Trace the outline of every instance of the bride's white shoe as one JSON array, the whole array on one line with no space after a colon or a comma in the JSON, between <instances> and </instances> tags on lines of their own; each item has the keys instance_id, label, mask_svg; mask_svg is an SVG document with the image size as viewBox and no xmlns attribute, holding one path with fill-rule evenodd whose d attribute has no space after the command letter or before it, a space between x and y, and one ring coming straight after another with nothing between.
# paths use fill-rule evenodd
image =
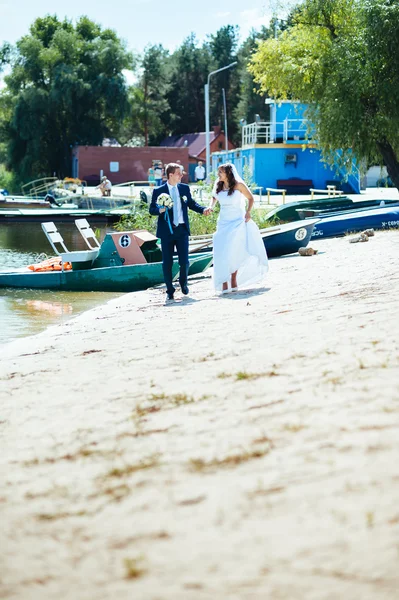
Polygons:
<instances>
[{"instance_id":1,"label":"bride's white shoe","mask_svg":"<svg viewBox=\"0 0 399 600\"><path fill-rule=\"evenodd\" d=\"M232 287L231 290L233 292L237 292L238 291L238 287Z\"/></svg>"}]
</instances>

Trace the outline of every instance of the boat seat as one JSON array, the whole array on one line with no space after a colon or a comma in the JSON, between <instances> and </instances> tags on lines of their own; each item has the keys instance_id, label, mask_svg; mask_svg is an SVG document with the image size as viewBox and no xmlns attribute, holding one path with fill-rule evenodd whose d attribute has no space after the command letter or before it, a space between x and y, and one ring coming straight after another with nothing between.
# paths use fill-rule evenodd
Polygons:
<instances>
[{"instance_id":1,"label":"boat seat","mask_svg":"<svg viewBox=\"0 0 399 600\"><path fill-rule=\"evenodd\" d=\"M100 248L80 251L70 251L68 250L62 237L57 228L53 222L47 222L40 225L55 253L60 256L62 260L62 265L64 262L77 263L92 263L98 256Z\"/></svg>"},{"instance_id":2,"label":"boat seat","mask_svg":"<svg viewBox=\"0 0 399 600\"><path fill-rule=\"evenodd\" d=\"M100 244L95 234L91 228L89 222L84 218L75 220L75 224L77 228L81 234L89 249L94 250L100 248Z\"/></svg>"}]
</instances>

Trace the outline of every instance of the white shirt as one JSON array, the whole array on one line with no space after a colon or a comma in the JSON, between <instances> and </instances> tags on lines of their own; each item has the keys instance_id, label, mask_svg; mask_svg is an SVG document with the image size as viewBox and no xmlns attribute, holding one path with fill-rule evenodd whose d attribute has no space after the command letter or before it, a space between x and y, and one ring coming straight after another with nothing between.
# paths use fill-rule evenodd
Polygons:
<instances>
[{"instance_id":1,"label":"white shirt","mask_svg":"<svg viewBox=\"0 0 399 600\"><path fill-rule=\"evenodd\" d=\"M182 209L179 190L177 186L172 186L167 182L169 193L169 194L173 200L174 196L172 191L173 187L177 188L176 189L176 194L177 200L176 204L178 216L178 220L179 224L184 224L183 212ZM175 199L174 202L175 204Z\"/></svg>"},{"instance_id":2,"label":"white shirt","mask_svg":"<svg viewBox=\"0 0 399 600\"><path fill-rule=\"evenodd\" d=\"M205 169L203 166L199 166L199 164L195 169L195 176L196 180L201 179L199 180L203 180L205 176Z\"/></svg>"}]
</instances>

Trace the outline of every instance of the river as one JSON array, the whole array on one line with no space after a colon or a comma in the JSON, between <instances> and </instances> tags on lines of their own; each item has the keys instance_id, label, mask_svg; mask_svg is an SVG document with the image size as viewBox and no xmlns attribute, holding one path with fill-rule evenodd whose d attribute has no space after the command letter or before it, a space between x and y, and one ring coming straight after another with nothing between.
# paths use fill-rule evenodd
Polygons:
<instances>
[{"instance_id":1,"label":"river","mask_svg":"<svg viewBox=\"0 0 399 600\"><path fill-rule=\"evenodd\" d=\"M48 326L64 321L74 316L120 295L120 293L100 292L60 292L48 290L32 290L4 289L0 288L0 344L22 337L34 334L44 330ZM39 223L0 223L0 269L25 266L44 259L45 255L54 257L54 253ZM74 223L57 223L57 227L63 237L68 249L84 249L84 243ZM107 231L112 229L102 225L95 231L101 241Z\"/></svg>"}]
</instances>

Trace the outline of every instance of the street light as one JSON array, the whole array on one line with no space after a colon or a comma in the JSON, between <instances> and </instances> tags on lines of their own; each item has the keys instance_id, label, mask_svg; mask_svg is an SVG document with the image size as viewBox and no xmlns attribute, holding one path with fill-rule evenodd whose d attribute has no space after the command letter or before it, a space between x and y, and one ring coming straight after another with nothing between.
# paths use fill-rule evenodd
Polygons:
<instances>
[{"instance_id":1,"label":"street light","mask_svg":"<svg viewBox=\"0 0 399 600\"><path fill-rule=\"evenodd\" d=\"M237 65L237 61L236 61L228 65L212 72L208 76L207 82L204 87L205 101L205 114L206 136L206 177L208 182L211 169L210 162L210 134L209 111L209 85L211 76L224 70L228 69Z\"/></svg>"}]
</instances>

